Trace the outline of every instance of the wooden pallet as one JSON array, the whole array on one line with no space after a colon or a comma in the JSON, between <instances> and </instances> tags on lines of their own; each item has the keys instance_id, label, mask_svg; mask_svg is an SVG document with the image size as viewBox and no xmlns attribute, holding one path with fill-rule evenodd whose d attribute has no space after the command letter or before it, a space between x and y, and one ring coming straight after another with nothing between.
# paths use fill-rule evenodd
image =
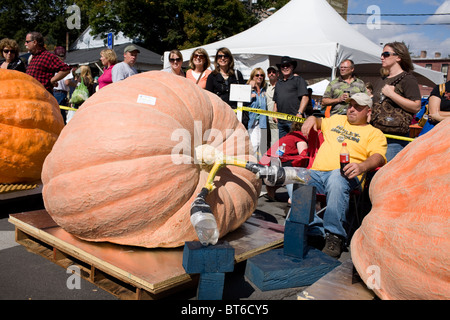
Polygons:
<instances>
[{"instance_id":1,"label":"wooden pallet","mask_svg":"<svg viewBox=\"0 0 450 320\"><path fill-rule=\"evenodd\" d=\"M169 249L150 249L138 247L124 246L108 243L97 243L80 240L65 231L55 223L45 210L28 212L10 215L9 221L15 225L16 235L16 241L30 251L46 258L52 262L66 269L74 264L79 268L81 277L121 299L128 300L159 299L197 284L199 275L188 275L182 266L183 248ZM229 242L235 249L235 262L238 263L265 251L282 246L284 228L279 225L253 218L251 218L239 228L222 239Z\"/></svg>"},{"instance_id":2,"label":"wooden pallet","mask_svg":"<svg viewBox=\"0 0 450 320\"><path fill-rule=\"evenodd\" d=\"M368 289L364 283L354 270L352 261L349 259L306 289L299 294L298 295L298 300L373 300L378 299L373 291Z\"/></svg>"}]
</instances>

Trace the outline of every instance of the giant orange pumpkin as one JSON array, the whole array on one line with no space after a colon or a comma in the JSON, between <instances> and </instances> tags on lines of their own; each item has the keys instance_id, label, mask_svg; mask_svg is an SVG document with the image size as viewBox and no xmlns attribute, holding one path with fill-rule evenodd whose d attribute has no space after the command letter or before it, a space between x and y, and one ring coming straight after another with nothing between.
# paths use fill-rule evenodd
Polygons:
<instances>
[{"instance_id":1,"label":"giant orange pumpkin","mask_svg":"<svg viewBox=\"0 0 450 320\"><path fill-rule=\"evenodd\" d=\"M194 148L206 144L210 144L227 155L242 159L249 159L249 139L245 129L229 106L216 96L185 79L165 72L153 71L139 74L102 88L85 102L65 128L45 162L42 175L44 204L48 212L62 228L80 238L92 241L108 241L114 243L147 247L176 247L198 238L190 222L190 206L207 180L208 168L194 162ZM219 171L215 179L216 188L207 197L216 218L221 236L239 227L254 211L262 183L251 172L239 167L227 166Z\"/></svg>"},{"instance_id":2,"label":"giant orange pumpkin","mask_svg":"<svg viewBox=\"0 0 450 320\"><path fill-rule=\"evenodd\" d=\"M39 82L32 77L19 71L0 69L0 173L0 183L11 183L34 182L40 180L42 167L45 158L51 150L64 124L57 101Z\"/></svg>"},{"instance_id":3,"label":"giant orange pumpkin","mask_svg":"<svg viewBox=\"0 0 450 320\"><path fill-rule=\"evenodd\" d=\"M376 174L370 186L370 195L373 206L371 211L365 218L361 226L355 233L351 242L352 261L361 277L381 299L450 299L450 214L449 205L450 168L449 164L450 154L450 143L448 139L450 132L450 118L424 135L412 142Z\"/></svg>"}]
</instances>

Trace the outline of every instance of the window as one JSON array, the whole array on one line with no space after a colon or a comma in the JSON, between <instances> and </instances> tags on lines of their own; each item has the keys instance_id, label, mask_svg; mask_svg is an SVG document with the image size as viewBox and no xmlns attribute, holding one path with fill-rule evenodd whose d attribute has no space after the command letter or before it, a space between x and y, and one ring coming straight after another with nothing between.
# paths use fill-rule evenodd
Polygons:
<instances>
[{"instance_id":1,"label":"window","mask_svg":"<svg viewBox=\"0 0 450 320\"><path fill-rule=\"evenodd\" d=\"M444 77L444 81L446 82L448 81L447 77L448 73L448 64L442 64L441 69L442 74L443 72Z\"/></svg>"}]
</instances>

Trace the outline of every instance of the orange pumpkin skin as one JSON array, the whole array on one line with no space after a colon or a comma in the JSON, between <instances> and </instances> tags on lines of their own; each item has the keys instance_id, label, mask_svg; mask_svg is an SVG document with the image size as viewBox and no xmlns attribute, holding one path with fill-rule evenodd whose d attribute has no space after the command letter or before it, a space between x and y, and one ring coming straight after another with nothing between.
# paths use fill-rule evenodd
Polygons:
<instances>
[{"instance_id":1,"label":"orange pumpkin skin","mask_svg":"<svg viewBox=\"0 0 450 320\"><path fill-rule=\"evenodd\" d=\"M449 168L450 148L448 137L450 133L450 119L447 119L426 134L412 142L390 162L377 172L370 186L370 195L373 206L371 212L365 217L361 226L354 235L351 242L352 261L361 277L381 299L450 299L450 229L449 192L450 172ZM375 286L376 275L374 266L377 268L380 282Z\"/></svg>"},{"instance_id":2,"label":"orange pumpkin skin","mask_svg":"<svg viewBox=\"0 0 450 320\"><path fill-rule=\"evenodd\" d=\"M185 79L165 72L152 71L136 75L101 89L85 102L65 128L44 164L42 176L45 207L54 220L68 232L80 238L91 241L107 241L120 244L148 247L177 247L198 239L190 221L190 206L207 180L208 172L193 160L194 147L207 143L228 155L241 159L256 161L249 157L249 139L245 129L229 106L216 96ZM221 237L238 227L247 220L255 209L262 182L252 173L237 166L227 166L219 171L215 179L216 188L207 197L218 223ZM175 157L180 164L174 163L172 153L184 155ZM182 139L179 133L186 133L189 139Z\"/></svg>"},{"instance_id":3,"label":"orange pumpkin skin","mask_svg":"<svg viewBox=\"0 0 450 320\"><path fill-rule=\"evenodd\" d=\"M0 69L0 100L1 104L0 111L0 183L11 183L34 182L39 181L44 160L51 150L64 126L63 119L56 99L34 78L22 72L12 70Z\"/></svg>"}]
</instances>

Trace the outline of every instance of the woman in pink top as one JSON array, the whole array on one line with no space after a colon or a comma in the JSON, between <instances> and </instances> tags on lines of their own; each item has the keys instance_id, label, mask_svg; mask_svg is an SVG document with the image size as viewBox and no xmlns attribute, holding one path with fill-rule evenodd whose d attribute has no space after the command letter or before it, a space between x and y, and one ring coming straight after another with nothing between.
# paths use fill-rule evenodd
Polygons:
<instances>
[{"instance_id":1,"label":"woman in pink top","mask_svg":"<svg viewBox=\"0 0 450 320\"><path fill-rule=\"evenodd\" d=\"M205 49L200 48L192 52L189 63L190 69L186 73L186 78L191 80L196 83L202 88L205 89L208 76L211 72L209 68L210 64L210 59Z\"/></svg>"},{"instance_id":2,"label":"woman in pink top","mask_svg":"<svg viewBox=\"0 0 450 320\"><path fill-rule=\"evenodd\" d=\"M115 52L111 49L105 49L100 52L100 59L105 68L104 67L103 73L98 79L98 88L100 89L109 84L112 83L112 76L111 72L113 67L117 62L117 56Z\"/></svg>"}]
</instances>

